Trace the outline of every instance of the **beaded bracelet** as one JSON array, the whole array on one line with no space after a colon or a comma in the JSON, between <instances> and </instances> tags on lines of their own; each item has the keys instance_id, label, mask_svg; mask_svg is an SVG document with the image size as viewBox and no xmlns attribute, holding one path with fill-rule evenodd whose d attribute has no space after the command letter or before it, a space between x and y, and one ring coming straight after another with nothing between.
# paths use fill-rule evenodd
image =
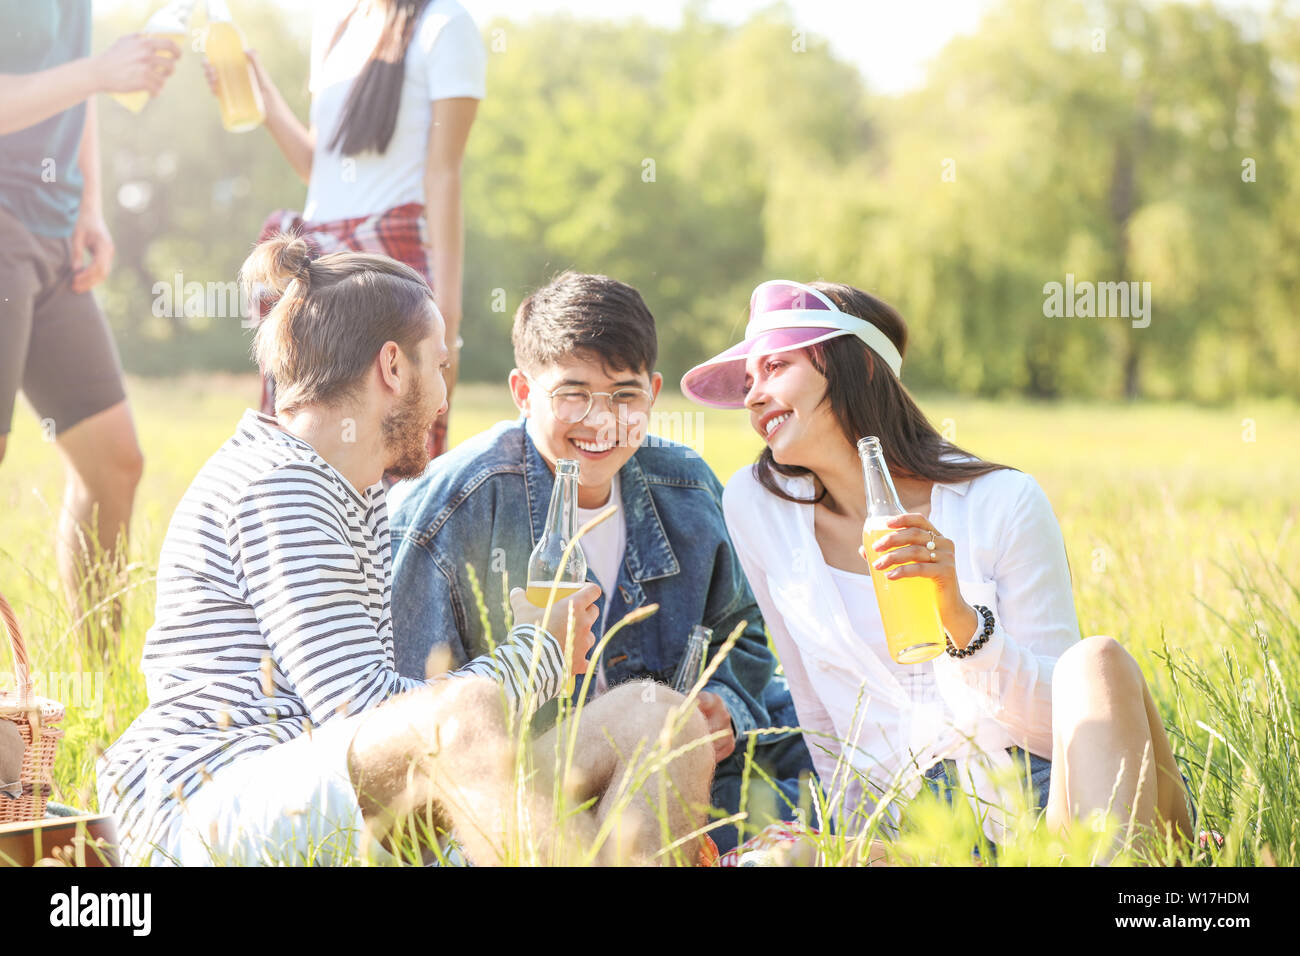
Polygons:
<instances>
[{"instance_id":1,"label":"beaded bracelet","mask_svg":"<svg viewBox=\"0 0 1300 956\"><path fill-rule=\"evenodd\" d=\"M986 644L994 629L994 615L987 607L975 604L974 609L983 617L983 629L965 648L959 649L954 645L950 636L946 636L948 655L955 658L966 658L973 654Z\"/></svg>"}]
</instances>

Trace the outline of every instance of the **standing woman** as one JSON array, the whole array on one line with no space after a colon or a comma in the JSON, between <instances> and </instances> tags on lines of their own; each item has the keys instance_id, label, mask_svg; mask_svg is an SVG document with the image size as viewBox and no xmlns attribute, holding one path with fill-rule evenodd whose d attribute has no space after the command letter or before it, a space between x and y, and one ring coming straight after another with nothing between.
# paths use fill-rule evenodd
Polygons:
<instances>
[{"instance_id":1,"label":"standing woman","mask_svg":"<svg viewBox=\"0 0 1300 956\"><path fill-rule=\"evenodd\" d=\"M485 95L486 55L477 25L457 0L338 0L315 7L309 85L312 96L309 128L293 114L253 50L247 53L264 97L267 128L294 170L309 186L303 213L279 209L266 220L259 241L280 232L301 232L320 254L343 249L384 253L411 266L427 278L444 321L453 364L446 376L449 397L459 365L464 236L461 194L462 159L478 103ZM447 450L447 413L442 414L428 436L432 458ZM274 383L264 378L262 406L265 413L273 411ZM208 67L209 85L216 80Z\"/></svg>"},{"instance_id":2,"label":"standing woman","mask_svg":"<svg viewBox=\"0 0 1300 956\"><path fill-rule=\"evenodd\" d=\"M945 440L926 419L898 377L907 343L907 324L888 304L845 284L772 281L754 290L745 340L687 373L681 384L686 395L713 407L744 408L766 445L756 465L738 471L724 491L727 526L778 653L820 777L830 787L841 757L853 771L840 791L845 812L870 811L894 786L913 794L923 786L967 790L989 840L1003 843L1009 797L998 770L1019 767L1053 831L1100 810L1157 830L1191 834L1187 794L1156 707L1137 662L1111 637L1080 638L1063 538L1048 499L1032 477L1012 468L975 458ZM948 651L925 663L900 665L889 654L867 561L894 579L925 577L934 583ZM867 496L856 441L877 435L904 511L871 554L862 551Z\"/></svg>"}]
</instances>

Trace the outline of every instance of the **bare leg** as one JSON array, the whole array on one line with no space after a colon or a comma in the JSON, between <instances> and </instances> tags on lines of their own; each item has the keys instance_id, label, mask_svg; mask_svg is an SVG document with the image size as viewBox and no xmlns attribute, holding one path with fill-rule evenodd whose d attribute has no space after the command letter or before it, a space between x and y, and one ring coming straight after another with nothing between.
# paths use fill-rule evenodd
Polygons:
<instances>
[{"instance_id":1,"label":"bare leg","mask_svg":"<svg viewBox=\"0 0 1300 956\"><path fill-rule=\"evenodd\" d=\"M692 747L660 767L649 767L670 753L708 735L707 723L697 707L692 706L674 735L668 722L681 716L682 695L662 685L639 681L614 688L585 707L577 728L572 761L565 779L567 798L574 806L596 797L595 817L598 827L613 818L612 832L601 849L606 862L670 863L668 856L654 856L659 850L702 827L706 823L714 761L710 744ZM551 786L557 765L563 768L568 729L560 726L539 737L535 747L540 786ZM694 838L680 847L681 858L694 863L700 842Z\"/></svg>"},{"instance_id":2,"label":"bare leg","mask_svg":"<svg viewBox=\"0 0 1300 956\"><path fill-rule=\"evenodd\" d=\"M125 560L127 535L135 493L143 471L143 455L138 443L128 404L124 401L82 421L58 436L58 445L66 464L66 485L57 538L57 560L67 599L74 614L80 617L117 589ZM115 635L120 629L121 599L113 599L108 606L109 628Z\"/></svg>"},{"instance_id":3,"label":"bare leg","mask_svg":"<svg viewBox=\"0 0 1300 956\"><path fill-rule=\"evenodd\" d=\"M670 840L682 838L703 824L713 763L709 746L696 747L656 771L629 797L620 786L653 756L669 714L682 698L667 688L655 686L655 699L643 700L639 684L613 690L585 709L567 782L574 806L598 796L596 812L568 813L561 833L556 833L557 811L551 795L557 747L562 745L556 729L538 739L534 749L538 778L525 786L514 775L515 744L504 722L500 686L484 678L444 680L381 705L362 723L350 746L349 767L361 810L373 835L382 839L405 814L430 809L439 828L454 832L475 864L491 864L524 857L554 862L557 848L581 852L595 844L599 824L613 811L620 823L601 861L618 858L647 859L662 846L660 820L666 819ZM703 716L694 709L670 745L676 747L707 734ZM683 851L694 860L694 840Z\"/></svg>"},{"instance_id":4,"label":"bare leg","mask_svg":"<svg viewBox=\"0 0 1300 956\"><path fill-rule=\"evenodd\" d=\"M1053 675L1053 761L1046 821L1055 831L1100 809L1128 822L1130 815L1137 826L1153 826L1162 831L1172 824L1186 838L1192 833L1182 779L1157 710L1138 664L1124 648L1110 637L1088 637L1060 657Z\"/></svg>"},{"instance_id":5,"label":"bare leg","mask_svg":"<svg viewBox=\"0 0 1300 956\"><path fill-rule=\"evenodd\" d=\"M554 813L548 792L517 785L514 773L514 748L504 721L500 686L487 678L448 679L389 701L374 710L360 725L349 750L349 770L362 812L372 834L382 840L401 816L430 809L439 828L454 831L472 861L479 865L499 864L536 850L541 859L551 863L550 851L555 842ZM589 845L595 828L589 815L579 814L570 823L569 837L577 847Z\"/></svg>"}]
</instances>

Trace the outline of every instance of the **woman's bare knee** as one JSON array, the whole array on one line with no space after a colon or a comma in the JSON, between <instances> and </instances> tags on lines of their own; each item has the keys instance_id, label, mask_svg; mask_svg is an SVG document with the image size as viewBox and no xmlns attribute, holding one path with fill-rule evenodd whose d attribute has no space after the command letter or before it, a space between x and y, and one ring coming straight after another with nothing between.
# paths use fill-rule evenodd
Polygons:
<instances>
[{"instance_id":1,"label":"woman's bare knee","mask_svg":"<svg viewBox=\"0 0 1300 956\"><path fill-rule=\"evenodd\" d=\"M1137 663L1119 641L1107 635L1094 635L1082 639L1061 655L1060 662L1067 662L1067 666L1077 664L1107 667L1126 666L1127 662Z\"/></svg>"},{"instance_id":2,"label":"woman's bare knee","mask_svg":"<svg viewBox=\"0 0 1300 956\"><path fill-rule=\"evenodd\" d=\"M1104 684L1109 687L1136 689L1141 687L1145 679L1138 664L1131 654L1114 638L1103 635L1095 635L1082 640L1070 648L1057 660L1053 673L1054 697L1057 687L1064 691L1084 685Z\"/></svg>"}]
</instances>

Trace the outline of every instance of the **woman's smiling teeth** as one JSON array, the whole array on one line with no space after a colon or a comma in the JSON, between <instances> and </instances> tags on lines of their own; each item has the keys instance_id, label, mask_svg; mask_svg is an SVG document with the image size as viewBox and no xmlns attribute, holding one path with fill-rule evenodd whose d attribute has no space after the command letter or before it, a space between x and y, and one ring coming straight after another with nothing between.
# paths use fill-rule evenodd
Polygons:
<instances>
[{"instance_id":1,"label":"woman's smiling teeth","mask_svg":"<svg viewBox=\"0 0 1300 956\"><path fill-rule=\"evenodd\" d=\"M574 438L570 440L580 449L589 453L602 453L611 450L615 445L611 442L602 442L586 441Z\"/></svg>"},{"instance_id":2,"label":"woman's smiling teeth","mask_svg":"<svg viewBox=\"0 0 1300 956\"><path fill-rule=\"evenodd\" d=\"M785 413L770 420L765 427L765 435L769 436L789 418L792 413Z\"/></svg>"}]
</instances>

